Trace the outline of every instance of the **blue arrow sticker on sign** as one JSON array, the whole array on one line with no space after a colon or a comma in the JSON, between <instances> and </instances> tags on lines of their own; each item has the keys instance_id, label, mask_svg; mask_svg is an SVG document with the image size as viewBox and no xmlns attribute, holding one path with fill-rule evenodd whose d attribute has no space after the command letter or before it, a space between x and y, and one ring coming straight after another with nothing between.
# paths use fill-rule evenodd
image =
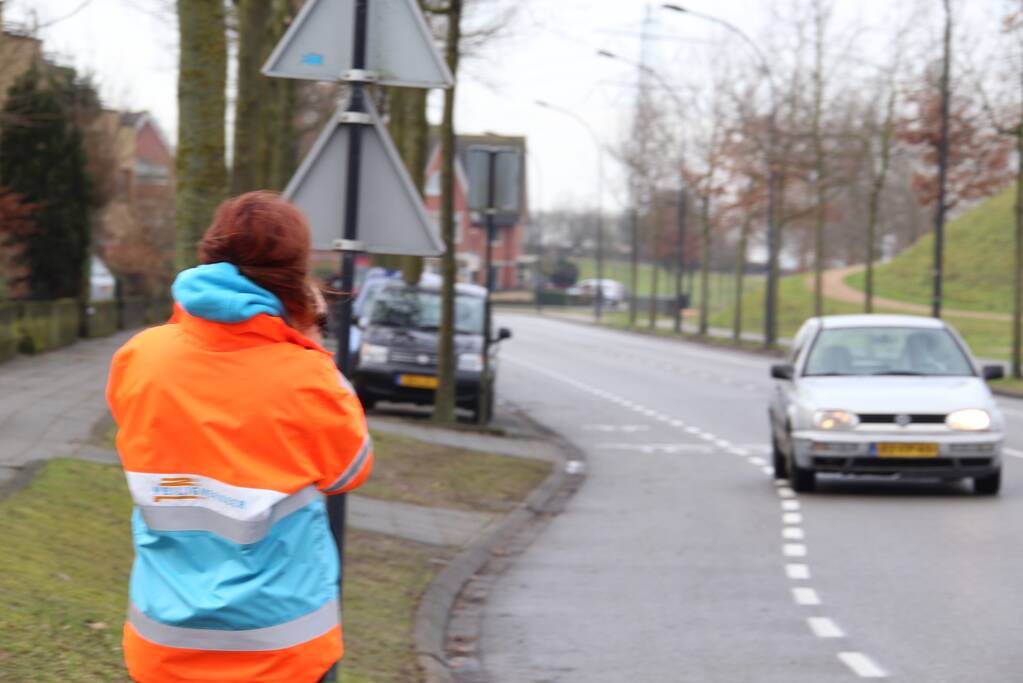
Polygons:
<instances>
[{"instance_id":1,"label":"blue arrow sticker on sign","mask_svg":"<svg viewBox=\"0 0 1023 683\"><path fill-rule=\"evenodd\" d=\"M316 53L305 53L301 58L301 63L307 65L311 65L318 66L323 65L324 59L322 54Z\"/></svg>"}]
</instances>

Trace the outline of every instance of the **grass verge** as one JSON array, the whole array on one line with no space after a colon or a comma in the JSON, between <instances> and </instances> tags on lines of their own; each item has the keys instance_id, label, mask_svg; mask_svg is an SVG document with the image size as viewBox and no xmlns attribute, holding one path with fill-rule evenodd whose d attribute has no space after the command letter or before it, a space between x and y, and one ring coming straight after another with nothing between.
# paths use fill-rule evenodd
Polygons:
<instances>
[{"instance_id":1,"label":"grass verge","mask_svg":"<svg viewBox=\"0 0 1023 683\"><path fill-rule=\"evenodd\" d=\"M379 499L464 510L493 512L511 509L546 478L552 469L550 463L456 449L375 431L373 435L376 462L372 478L358 491L362 495Z\"/></svg>"},{"instance_id":2,"label":"grass verge","mask_svg":"<svg viewBox=\"0 0 1023 683\"><path fill-rule=\"evenodd\" d=\"M132 504L119 467L66 459L49 461L26 488L0 502L0 533L5 549L0 555L0 593L5 599L0 615L0 681L44 683L127 683L120 646L132 552L129 522ZM345 559L345 640L344 679L346 683L406 683L417 680L419 675L412 644L412 621L420 596L442 564L453 556L454 549L429 546L350 528ZM375 434L378 462L371 482L359 492L381 498L473 510L507 509L526 496L551 471L548 463L449 449L386 434ZM109 440L113 434L107 429L103 440Z\"/></svg>"}]
</instances>

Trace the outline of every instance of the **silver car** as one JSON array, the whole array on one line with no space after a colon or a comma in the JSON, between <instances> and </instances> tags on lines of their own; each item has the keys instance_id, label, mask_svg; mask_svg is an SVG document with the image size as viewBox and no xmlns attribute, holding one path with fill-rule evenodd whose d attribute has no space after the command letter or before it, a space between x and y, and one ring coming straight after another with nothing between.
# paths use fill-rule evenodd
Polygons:
<instances>
[{"instance_id":1,"label":"silver car","mask_svg":"<svg viewBox=\"0 0 1023 683\"><path fill-rule=\"evenodd\" d=\"M979 366L958 334L940 319L897 315L850 315L812 318L800 328L786 363L772 366L771 374L777 381L769 409L776 477L788 478L795 491L813 491L817 473L863 474L946 479L972 478L975 493L993 495L1000 490L1004 421L984 380L1002 377L1003 366Z\"/></svg>"}]
</instances>

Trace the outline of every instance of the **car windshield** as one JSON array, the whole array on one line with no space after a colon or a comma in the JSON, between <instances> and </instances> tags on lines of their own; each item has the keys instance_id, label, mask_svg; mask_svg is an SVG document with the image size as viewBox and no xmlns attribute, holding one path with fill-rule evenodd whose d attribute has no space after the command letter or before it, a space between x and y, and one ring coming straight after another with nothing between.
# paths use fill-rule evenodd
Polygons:
<instances>
[{"instance_id":1,"label":"car windshield","mask_svg":"<svg viewBox=\"0 0 1023 683\"><path fill-rule=\"evenodd\" d=\"M439 293L412 289L395 288L380 291L371 310L370 324L425 330L439 329L441 317L441 298ZM467 334L484 334L484 299L478 296L458 295L456 299L455 314L455 332Z\"/></svg>"},{"instance_id":2,"label":"car windshield","mask_svg":"<svg viewBox=\"0 0 1023 683\"><path fill-rule=\"evenodd\" d=\"M810 352L803 372L804 376L920 375L931 376L973 376L974 371L969 360L961 347L947 330L938 328L858 327L824 330L818 335Z\"/></svg>"}]
</instances>

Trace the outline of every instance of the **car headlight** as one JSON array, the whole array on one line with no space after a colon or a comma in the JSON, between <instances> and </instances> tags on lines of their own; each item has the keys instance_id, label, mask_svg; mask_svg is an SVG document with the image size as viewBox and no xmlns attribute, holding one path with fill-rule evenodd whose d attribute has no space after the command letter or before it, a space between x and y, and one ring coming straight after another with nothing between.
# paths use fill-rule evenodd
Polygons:
<instances>
[{"instance_id":1,"label":"car headlight","mask_svg":"<svg viewBox=\"0 0 1023 683\"><path fill-rule=\"evenodd\" d=\"M463 353L458 356L458 362L457 366L459 370L478 372L483 371L483 358L481 354L475 353Z\"/></svg>"},{"instance_id":2,"label":"car headlight","mask_svg":"<svg viewBox=\"0 0 1023 683\"><path fill-rule=\"evenodd\" d=\"M389 352L388 347L384 346L367 343L363 343L360 349L360 356L359 358L360 364L384 364L388 362Z\"/></svg>"},{"instance_id":3,"label":"car headlight","mask_svg":"<svg viewBox=\"0 0 1023 683\"><path fill-rule=\"evenodd\" d=\"M814 416L814 423L817 428L825 430L834 430L851 429L855 427L859 424L859 418L856 414L841 410L827 410L825 411L817 411Z\"/></svg>"},{"instance_id":4,"label":"car headlight","mask_svg":"<svg viewBox=\"0 0 1023 683\"><path fill-rule=\"evenodd\" d=\"M966 409L953 412L947 416L945 422L948 427L955 430L964 431L983 431L988 429L991 425L991 417L987 411L980 409Z\"/></svg>"}]
</instances>

